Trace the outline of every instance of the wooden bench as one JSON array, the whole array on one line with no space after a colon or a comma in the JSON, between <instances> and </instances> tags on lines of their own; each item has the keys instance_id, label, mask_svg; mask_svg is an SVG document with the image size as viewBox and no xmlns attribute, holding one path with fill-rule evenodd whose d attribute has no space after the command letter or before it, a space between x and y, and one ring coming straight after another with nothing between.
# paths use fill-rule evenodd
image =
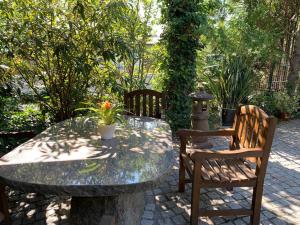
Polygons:
<instances>
[{"instance_id":1,"label":"wooden bench","mask_svg":"<svg viewBox=\"0 0 300 225\"><path fill-rule=\"evenodd\" d=\"M228 129L213 131L181 130L177 132L181 142L180 153L179 186L179 192L184 192L185 187L185 183L192 182L192 194L191 215L190 224L197 225L199 216L206 216L210 217L217 216L232 216L236 215L251 216L250 224L257 225L260 223L260 214L264 179L267 167L268 160L271 149L276 123L276 119L267 115L264 111L255 106L242 106L237 109L234 124L232 129ZM200 188L222 188L245 187L253 187L252 205L250 209L244 208L238 209L216 210L211 210L199 209L200 205ZM215 151L202 149L187 149L187 145L189 138L199 136L231 136L231 141L228 150ZM256 169L252 169L250 162L254 163ZM185 170L190 178L185 179Z\"/></svg>"},{"instance_id":2,"label":"wooden bench","mask_svg":"<svg viewBox=\"0 0 300 225\"><path fill-rule=\"evenodd\" d=\"M137 90L127 93L124 94L124 104L126 112L127 115L144 116L152 117L157 118L162 118L162 116L166 107L165 96L165 94L153 90L145 89L143 90Z\"/></svg>"}]
</instances>

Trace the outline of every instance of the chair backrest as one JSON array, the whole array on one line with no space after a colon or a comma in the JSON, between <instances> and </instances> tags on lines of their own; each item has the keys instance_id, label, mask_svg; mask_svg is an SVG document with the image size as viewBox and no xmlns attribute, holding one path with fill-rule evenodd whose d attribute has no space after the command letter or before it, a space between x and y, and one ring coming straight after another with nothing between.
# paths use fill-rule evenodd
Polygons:
<instances>
[{"instance_id":1,"label":"chair backrest","mask_svg":"<svg viewBox=\"0 0 300 225\"><path fill-rule=\"evenodd\" d=\"M233 127L235 131L235 136L231 139L230 149L251 148L262 148L264 151L264 156L269 157L276 125L276 118L272 116L268 116L263 110L256 106L250 105L240 106L236 111L235 119ZM253 159L250 160L253 161Z\"/></svg>"},{"instance_id":2,"label":"chair backrest","mask_svg":"<svg viewBox=\"0 0 300 225\"><path fill-rule=\"evenodd\" d=\"M124 103L127 116L128 115L143 116L147 116L157 118L161 118L164 110L165 108L165 94L153 90L145 89L143 90L137 90L127 93L124 94Z\"/></svg>"}]
</instances>

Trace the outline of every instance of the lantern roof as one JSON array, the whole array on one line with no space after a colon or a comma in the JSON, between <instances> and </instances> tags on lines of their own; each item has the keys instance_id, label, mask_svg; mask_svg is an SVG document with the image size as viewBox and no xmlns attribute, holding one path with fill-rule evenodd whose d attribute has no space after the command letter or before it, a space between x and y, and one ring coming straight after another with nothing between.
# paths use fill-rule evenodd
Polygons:
<instances>
[{"instance_id":1,"label":"lantern roof","mask_svg":"<svg viewBox=\"0 0 300 225\"><path fill-rule=\"evenodd\" d=\"M213 99L213 95L212 95L208 93L204 90L203 89L197 92L194 92L188 95L195 101L208 101Z\"/></svg>"}]
</instances>

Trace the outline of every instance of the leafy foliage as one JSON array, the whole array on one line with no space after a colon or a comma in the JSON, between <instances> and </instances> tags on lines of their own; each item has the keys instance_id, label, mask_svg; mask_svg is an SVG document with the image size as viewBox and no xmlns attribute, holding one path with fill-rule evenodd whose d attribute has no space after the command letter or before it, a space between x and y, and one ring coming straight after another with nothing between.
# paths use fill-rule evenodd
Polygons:
<instances>
[{"instance_id":1,"label":"leafy foliage","mask_svg":"<svg viewBox=\"0 0 300 225\"><path fill-rule=\"evenodd\" d=\"M114 25L123 19L127 9L125 3L121 1L102 1L98 2L92 1L46 1L23 0L19 1L2 1L0 13L2 28L0 31L0 53L7 56L9 60L9 67L21 76L25 80L48 111L55 115L56 122L70 117L74 115L74 110L79 102L85 98L92 83L91 75L106 61L113 61L126 56L126 47ZM41 93L38 87L43 87L46 95L46 99Z\"/></svg>"},{"instance_id":2,"label":"leafy foliage","mask_svg":"<svg viewBox=\"0 0 300 225\"><path fill-rule=\"evenodd\" d=\"M120 122L124 122L123 113L124 113L124 109L121 105L115 104L113 104L109 101L105 101L104 103L98 102L95 107L93 103L84 103L87 107L82 108L78 108L77 111L87 110L88 111L93 115L97 116L99 119L98 123L100 124L98 125L110 125L114 124L118 121Z\"/></svg>"},{"instance_id":3,"label":"leafy foliage","mask_svg":"<svg viewBox=\"0 0 300 225\"><path fill-rule=\"evenodd\" d=\"M204 81L206 81L206 85L209 90L219 102L222 108L234 109L241 103L250 95L254 88L254 81L256 80L256 76L254 72L250 61L241 56L230 55L232 56L225 57L221 60L220 64L209 68L209 72L203 76Z\"/></svg>"},{"instance_id":4,"label":"leafy foliage","mask_svg":"<svg viewBox=\"0 0 300 225\"><path fill-rule=\"evenodd\" d=\"M197 69L199 82L215 95L221 107L228 108L234 108L240 103L247 99L249 95L256 91L259 87L255 81L260 81L264 75L269 74L272 67L282 59L283 53L278 43L282 37L283 29L279 21L274 18L274 8L266 1L211 1L211 7L208 13L208 17L207 32L199 37L205 47L203 51L199 52L197 60Z\"/></svg>"},{"instance_id":5,"label":"leafy foliage","mask_svg":"<svg viewBox=\"0 0 300 225\"><path fill-rule=\"evenodd\" d=\"M259 93L257 93L250 98L250 103L254 105L258 106L261 108L270 115L278 115L279 113L279 112L276 106L276 102L273 93L268 91L263 91Z\"/></svg>"},{"instance_id":6,"label":"leafy foliage","mask_svg":"<svg viewBox=\"0 0 300 225\"><path fill-rule=\"evenodd\" d=\"M17 131L32 130L39 131L43 130L46 126L48 121L48 117L40 110L38 104L22 104L18 97L0 97L0 105L2 106L0 109L0 131Z\"/></svg>"},{"instance_id":7,"label":"leafy foliage","mask_svg":"<svg viewBox=\"0 0 300 225\"><path fill-rule=\"evenodd\" d=\"M205 10L203 1L180 0L164 0L163 17L165 25L164 39L166 40L167 57L165 61L166 76L165 83L165 89L168 94L168 101L170 106L166 113L167 118L170 122L172 129L176 130L179 128L187 128L190 126L191 102L188 94L192 92L194 88L196 75L196 51L200 48L199 37L201 33L200 26L206 23L206 20L203 11Z\"/></svg>"},{"instance_id":8,"label":"leafy foliage","mask_svg":"<svg viewBox=\"0 0 300 225\"><path fill-rule=\"evenodd\" d=\"M265 110L269 114L277 116L281 113L288 113L292 114L296 112L299 106L298 100L299 98L298 96L290 97L286 91L278 92L268 92L264 91L266 92L261 92L253 96L250 100L251 103L259 106Z\"/></svg>"}]
</instances>

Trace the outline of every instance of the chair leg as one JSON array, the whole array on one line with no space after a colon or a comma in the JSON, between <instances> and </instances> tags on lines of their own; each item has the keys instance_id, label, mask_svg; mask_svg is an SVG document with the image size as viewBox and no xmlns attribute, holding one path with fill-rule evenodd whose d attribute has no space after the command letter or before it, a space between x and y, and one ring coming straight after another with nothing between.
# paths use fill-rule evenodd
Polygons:
<instances>
[{"instance_id":1,"label":"chair leg","mask_svg":"<svg viewBox=\"0 0 300 225\"><path fill-rule=\"evenodd\" d=\"M178 188L179 192L184 192L185 190L185 167L182 156L181 155L180 153L180 158L179 173L179 184Z\"/></svg>"},{"instance_id":2,"label":"chair leg","mask_svg":"<svg viewBox=\"0 0 300 225\"><path fill-rule=\"evenodd\" d=\"M263 188L263 184L255 186L253 189L252 206L253 214L250 219L250 224L253 225L259 225L260 223L261 204L262 200Z\"/></svg>"},{"instance_id":3,"label":"chair leg","mask_svg":"<svg viewBox=\"0 0 300 225\"><path fill-rule=\"evenodd\" d=\"M198 225L199 210L200 204L200 188L201 170L201 166L199 163L195 163L193 173L192 193L191 206L191 217L190 224L193 225Z\"/></svg>"},{"instance_id":4,"label":"chair leg","mask_svg":"<svg viewBox=\"0 0 300 225\"><path fill-rule=\"evenodd\" d=\"M5 186L4 186L0 184L0 210L4 215L4 225L11 225L10 214L9 216L8 200L5 194Z\"/></svg>"}]
</instances>

